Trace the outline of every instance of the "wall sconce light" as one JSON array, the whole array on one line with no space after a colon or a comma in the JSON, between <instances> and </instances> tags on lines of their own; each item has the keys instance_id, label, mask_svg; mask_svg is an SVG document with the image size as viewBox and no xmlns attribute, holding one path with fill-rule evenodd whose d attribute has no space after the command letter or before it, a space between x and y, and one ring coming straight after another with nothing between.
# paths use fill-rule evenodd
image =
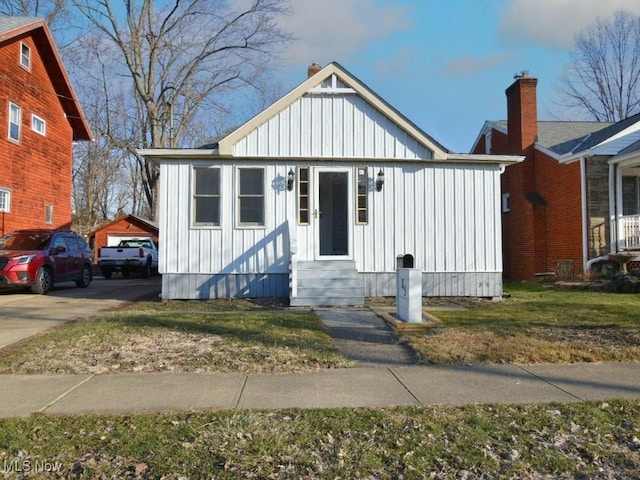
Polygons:
<instances>
[{"instance_id":1,"label":"wall sconce light","mask_svg":"<svg viewBox=\"0 0 640 480\"><path fill-rule=\"evenodd\" d=\"M293 189L294 182L295 176L293 169L290 169L287 176L287 190L290 191Z\"/></svg>"},{"instance_id":2,"label":"wall sconce light","mask_svg":"<svg viewBox=\"0 0 640 480\"><path fill-rule=\"evenodd\" d=\"M382 169L380 169L377 175L376 184L376 191L380 192L381 191L384 184L384 173Z\"/></svg>"}]
</instances>

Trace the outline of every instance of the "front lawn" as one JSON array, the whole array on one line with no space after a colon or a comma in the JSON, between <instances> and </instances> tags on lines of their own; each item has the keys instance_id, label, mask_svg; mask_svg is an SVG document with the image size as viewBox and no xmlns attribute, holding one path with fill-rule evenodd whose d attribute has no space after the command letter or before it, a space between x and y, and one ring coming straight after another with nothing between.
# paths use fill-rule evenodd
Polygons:
<instances>
[{"instance_id":1,"label":"front lawn","mask_svg":"<svg viewBox=\"0 0 640 480\"><path fill-rule=\"evenodd\" d=\"M0 478L134 479L229 479L246 478L269 479L486 479L509 478L549 479L621 479L640 478L640 407L636 401L611 401L529 405L490 405L458 407L438 406L419 408L245 411L117 416L36 417L0 420Z\"/></svg>"},{"instance_id":2,"label":"front lawn","mask_svg":"<svg viewBox=\"0 0 640 480\"><path fill-rule=\"evenodd\" d=\"M177 372L208 372L283 373L304 372L349 366L349 362L340 355L324 328L321 320L313 313L277 309L244 301L188 302L140 302L127 309L98 317L66 324L0 351L0 373L96 373L172 371Z\"/></svg>"},{"instance_id":3,"label":"front lawn","mask_svg":"<svg viewBox=\"0 0 640 480\"><path fill-rule=\"evenodd\" d=\"M465 309L442 310L434 309L433 314L442 321L424 329L399 331L400 338L417 351L424 364L535 363L620 361L640 361L640 296L578 290L565 290L539 285L513 283L505 285L505 291L511 295L500 302L478 301L465 303ZM429 310L430 299L425 299L425 307Z\"/></svg>"}]
</instances>

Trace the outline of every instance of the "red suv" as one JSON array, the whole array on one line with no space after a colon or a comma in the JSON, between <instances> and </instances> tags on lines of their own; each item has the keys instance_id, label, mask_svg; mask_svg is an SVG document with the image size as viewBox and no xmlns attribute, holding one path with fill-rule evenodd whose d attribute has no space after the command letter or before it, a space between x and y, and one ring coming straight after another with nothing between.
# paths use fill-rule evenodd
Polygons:
<instances>
[{"instance_id":1,"label":"red suv","mask_svg":"<svg viewBox=\"0 0 640 480\"><path fill-rule=\"evenodd\" d=\"M10 233L0 238L0 288L6 287L21 288L30 287L34 293L45 294L52 288L55 282L66 281L74 281L78 287L87 288L92 280L92 260L91 251L82 237L68 231L39 229L37 230L21 230Z\"/></svg>"}]
</instances>

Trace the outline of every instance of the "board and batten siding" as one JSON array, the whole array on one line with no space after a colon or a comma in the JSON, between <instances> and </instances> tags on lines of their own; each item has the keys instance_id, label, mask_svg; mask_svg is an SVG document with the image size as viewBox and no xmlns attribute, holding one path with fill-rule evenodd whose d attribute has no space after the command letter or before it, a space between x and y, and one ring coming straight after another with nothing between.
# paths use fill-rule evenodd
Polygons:
<instances>
[{"instance_id":1,"label":"board and batten siding","mask_svg":"<svg viewBox=\"0 0 640 480\"><path fill-rule=\"evenodd\" d=\"M250 159L234 159L226 162L197 160L165 161L161 165L162 203L160 223L163 239L160 255L160 270L163 275L163 294L168 298L209 298L213 296L286 296L288 292L288 273L290 254L288 219L295 225L299 260L312 260L314 256L314 225L297 225L297 191L287 192L282 183L289 169L304 166L315 168L336 167L335 162L310 161L298 164ZM354 171L359 166L367 166L371 185L379 168L385 171L385 183L381 193L372 188L369 194L369 223L354 226L352 244L353 258L363 280L365 296L395 295L396 256L409 253L415 257L415 267L422 270L424 295L496 296L501 294L501 247L499 191L499 169L498 165L450 163L417 161L413 162L343 162L340 166ZM238 167L265 167L265 228L243 228L236 225L236 176ZM221 227L195 227L192 223L192 169L203 165L221 168Z\"/></svg>"},{"instance_id":2,"label":"board and batten siding","mask_svg":"<svg viewBox=\"0 0 640 480\"><path fill-rule=\"evenodd\" d=\"M283 190L283 182L289 167L283 164L277 165L260 162L243 163L239 165L207 161L166 161L161 163L160 173L163 190L160 195L161 204L160 227L163 233L160 260L161 273L284 273L288 271L289 251L289 240L286 226L287 216L295 205L294 193ZM237 226L236 214L237 192L236 186L237 166L265 168L265 227L245 227ZM220 226L194 226L193 221L193 167L208 167L221 168Z\"/></svg>"},{"instance_id":3,"label":"board and batten siding","mask_svg":"<svg viewBox=\"0 0 640 480\"><path fill-rule=\"evenodd\" d=\"M350 240L350 250L363 283L365 295L395 295L395 272L397 255L413 254L416 268L423 270L423 295L497 296L501 294L500 168L498 164L448 162L422 138L400 117L385 114L381 109L333 77L292 101L272 116L253 126L249 121L231 147L232 158L212 156L211 160L193 159L169 159L160 161L160 226L162 234L159 269L163 275L163 295L167 298L206 298L236 296L288 296L290 252L289 224L295 228L298 261L314 260L317 224L297 225L297 189L289 193L284 187L288 171L302 166L310 168L310 178L315 179L314 168L349 169L351 180L351 195L354 203L356 170L360 166L367 166L371 187L368 195L369 222L358 226L352 211L353 236ZM195 227L192 222L193 166L215 166L221 168L221 227ZM237 227L236 174L239 167L265 167L265 228ZM382 167L386 181L381 192L374 191L375 176Z\"/></svg>"},{"instance_id":4,"label":"board and batten siding","mask_svg":"<svg viewBox=\"0 0 640 480\"><path fill-rule=\"evenodd\" d=\"M502 272L500 206L499 201L500 184L499 169L497 165L426 163L373 164L369 167L370 175L383 168L385 175L385 183L382 192L370 192L369 224L356 225L354 231L354 259L359 272L395 272L397 255L411 254L415 258L415 268L431 272Z\"/></svg>"},{"instance_id":5,"label":"board and batten siding","mask_svg":"<svg viewBox=\"0 0 640 480\"><path fill-rule=\"evenodd\" d=\"M432 158L432 152L385 115L359 96L350 94L306 94L294 102L272 118L256 128L235 144L233 150L234 157L250 157L293 158L298 157L313 158L406 159L411 160Z\"/></svg>"}]
</instances>

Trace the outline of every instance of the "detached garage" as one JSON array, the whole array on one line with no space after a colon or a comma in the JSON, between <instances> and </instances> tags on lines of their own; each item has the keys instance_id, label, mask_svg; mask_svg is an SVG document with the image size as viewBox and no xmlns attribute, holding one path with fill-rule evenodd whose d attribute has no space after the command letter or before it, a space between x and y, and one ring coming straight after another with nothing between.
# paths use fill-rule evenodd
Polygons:
<instances>
[{"instance_id":1,"label":"detached garage","mask_svg":"<svg viewBox=\"0 0 640 480\"><path fill-rule=\"evenodd\" d=\"M94 263L98 262L98 248L105 246L116 246L123 240L137 239L143 237L152 237L155 243L158 244L158 235L159 229L157 223L149 220L143 219L135 215L129 214L105 225L89 234L88 239L89 244L94 251Z\"/></svg>"}]
</instances>

